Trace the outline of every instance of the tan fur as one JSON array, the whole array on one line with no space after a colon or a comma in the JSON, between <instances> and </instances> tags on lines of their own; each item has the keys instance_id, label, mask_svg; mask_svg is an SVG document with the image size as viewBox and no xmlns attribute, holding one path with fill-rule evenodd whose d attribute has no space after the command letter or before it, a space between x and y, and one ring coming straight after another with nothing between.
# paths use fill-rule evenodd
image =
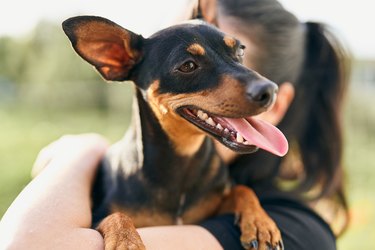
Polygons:
<instances>
[{"instance_id":1,"label":"tan fur","mask_svg":"<svg viewBox=\"0 0 375 250\"><path fill-rule=\"evenodd\" d=\"M184 224L193 224L199 222L216 214L218 210L218 208L221 203L223 199L223 195L218 193L217 195L213 195L204 197L201 201L190 209L185 212L182 217L182 220Z\"/></svg>"},{"instance_id":2,"label":"tan fur","mask_svg":"<svg viewBox=\"0 0 375 250\"><path fill-rule=\"evenodd\" d=\"M235 46L237 42L236 41L233 37L227 35L223 37L225 38L223 39L225 44L229 47L231 48L235 48L233 47Z\"/></svg>"},{"instance_id":3,"label":"tan fur","mask_svg":"<svg viewBox=\"0 0 375 250\"><path fill-rule=\"evenodd\" d=\"M204 133L200 130L194 125L187 121L174 111L173 106L170 102L172 98L179 100L175 95L167 94L162 94L158 93L159 83L158 81L154 81L149 88L147 93L147 97L150 105L152 109L159 121L162 127L169 137L173 143L178 154L184 156L188 156L194 154L199 148L202 144L204 139ZM180 95L181 97L184 95Z\"/></svg>"},{"instance_id":4,"label":"tan fur","mask_svg":"<svg viewBox=\"0 0 375 250\"><path fill-rule=\"evenodd\" d=\"M235 185L232 189L230 194L223 201L219 212L224 214L227 213L235 212L239 220L238 223L241 230L241 241L244 245L248 245L253 239L257 239L261 250L266 246L266 242L270 242L274 246L278 245L281 239L281 234L275 223L268 215L261 206L259 200L254 191L246 186L240 185Z\"/></svg>"},{"instance_id":5,"label":"tan fur","mask_svg":"<svg viewBox=\"0 0 375 250\"><path fill-rule=\"evenodd\" d=\"M195 44L190 45L187 49L188 52L194 55L198 55L202 56L206 53L204 48L199 44L197 43L193 43Z\"/></svg>"},{"instance_id":6,"label":"tan fur","mask_svg":"<svg viewBox=\"0 0 375 250\"><path fill-rule=\"evenodd\" d=\"M223 76L217 88L186 94L171 94L167 93L163 94L159 93L159 81L153 82L147 91L147 97L151 107L159 121L162 127L176 147L176 151L179 155L186 156L194 154L200 147L204 139L204 133L194 125L187 121L174 111L178 108L189 105L197 107L212 114L227 117L242 117L252 115L254 111L254 107L249 103L247 98L244 96L246 92L243 85L236 80L228 76Z\"/></svg>"},{"instance_id":7,"label":"tan fur","mask_svg":"<svg viewBox=\"0 0 375 250\"><path fill-rule=\"evenodd\" d=\"M146 250L146 249L131 219L126 214L122 213L113 213L105 218L99 225L97 229L102 235L104 239L105 245L105 250L119 249L129 249Z\"/></svg>"},{"instance_id":8,"label":"tan fur","mask_svg":"<svg viewBox=\"0 0 375 250\"><path fill-rule=\"evenodd\" d=\"M102 44L109 44L110 42L114 42L121 46L125 46L125 49L130 58L136 58L138 55L137 51L131 48L129 43L130 39L129 34L121 28L117 26L109 26L108 24L104 24L100 22L93 21L86 24L81 25L75 30L75 34L80 33L76 36L81 38L81 41L104 41L96 46L102 46ZM98 35L98 38L102 38L105 33L108 39L108 42L106 42L101 39L95 39L93 36L93 32L86 32L89 30L95 30ZM80 46L80 40L78 40L77 47L80 50L84 50L90 48L90 46ZM104 47L103 45L103 52L110 50L115 48L111 47L113 48ZM86 35L84 34L89 33Z\"/></svg>"},{"instance_id":9,"label":"tan fur","mask_svg":"<svg viewBox=\"0 0 375 250\"><path fill-rule=\"evenodd\" d=\"M151 209L135 210L131 210L121 207L113 206L111 210L112 214L126 214L126 216L130 218L136 228L153 226L168 225L172 225L177 224L180 220L185 224L193 224L198 222L215 214L218 210L219 205L222 201L223 197L220 193L206 197L205 197L191 208L181 215L181 218L172 217L168 214L163 214L159 211L153 211L152 207Z\"/></svg>"},{"instance_id":10,"label":"tan fur","mask_svg":"<svg viewBox=\"0 0 375 250\"><path fill-rule=\"evenodd\" d=\"M111 209L112 214L113 213L121 213L125 214L131 218L136 228L151 226L170 225L176 224L175 223L175 218L173 218L169 215L167 214L163 214L159 211L158 211L153 212L151 208L147 210L144 209L140 210L135 210L127 209L123 207L119 207L114 205Z\"/></svg>"},{"instance_id":11,"label":"tan fur","mask_svg":"<svg viewBox=\"0 0 375 250\"><path fill-rule=\"evenodd\" d=\"M77 26L74 31L77 39L72 43L77 52L86 60L95 65L97 69L103 76L107 80L114 80L124 79L127 75L129 71L137 62L141 57L141 52L131 47L131 40L132 38L129 32L120 27L115 25L111 25L97 21L84 22Z\"/></svg>"},{"instance_id":12,"label":"tan fur","mask_svg":"<svg viewBox=\"0 0 375 250\"><path fill-rule=\"evenodd\" d=\"M201 8L202 14L204 18L205 21L214 25L217 26L217 1L215 0L201 0L197 1Z\"/></svg>"}]
</instances>

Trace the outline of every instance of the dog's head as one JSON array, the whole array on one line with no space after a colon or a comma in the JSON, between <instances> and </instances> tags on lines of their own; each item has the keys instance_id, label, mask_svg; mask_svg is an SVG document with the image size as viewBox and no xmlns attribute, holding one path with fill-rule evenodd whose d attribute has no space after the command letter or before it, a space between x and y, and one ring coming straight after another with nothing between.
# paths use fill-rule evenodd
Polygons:
<instances>
[{"instance_id":1,"label":"dog's head","mask_svg":"<svg viewBox=\"0 0 375 250\"><path fill-rule=\"evenodd\" d=\"M142 93L145 100L149 103L162 126L175 141L182 138L181 133L202 133L202 130L237 152L248 153L259 147L278 155L284 155L287 150L287 144L283 134L273 126L251 117L269 109L276 97L277 85L242 65L241 58L244 52L244 48L237 39L224 34L214 27L200 21L193 21L167 28L158 32L146 39L104 18L88 16L81 16L66 20L63 24L63 29L71 41L74 48L79 55L95 67L106 80L117 81L132 80Z\"/></svg>"}]
</instances>

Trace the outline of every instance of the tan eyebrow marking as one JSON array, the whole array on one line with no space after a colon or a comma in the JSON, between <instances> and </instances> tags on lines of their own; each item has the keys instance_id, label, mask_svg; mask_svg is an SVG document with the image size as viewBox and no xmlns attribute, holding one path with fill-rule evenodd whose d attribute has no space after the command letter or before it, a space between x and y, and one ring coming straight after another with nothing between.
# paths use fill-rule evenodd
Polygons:
<instances>
[{"instance_id":1,"label":"tan eyebrow marking","mask_svg":"<svg viewBox=\"0 0 375 250\"><path fill-rule=\"evenodd\" d=\"M187 50L188 52L194 55L201 55L201 56L205 55L205 50L200 44L196 43L192 44L187 48Z\"/></svg>"},{"instance_id":2,"label":"tan eyebrow marking","mask_svg":"<svg viewBox=\"0 0 375 250\"><path fill-rule=\"evenodd\" d=\"M236 45L236 40L232 37L228 36L224 36L224 40L223 38L225 44L229 47L232 48Z\"/></svg>"}]
</instances>

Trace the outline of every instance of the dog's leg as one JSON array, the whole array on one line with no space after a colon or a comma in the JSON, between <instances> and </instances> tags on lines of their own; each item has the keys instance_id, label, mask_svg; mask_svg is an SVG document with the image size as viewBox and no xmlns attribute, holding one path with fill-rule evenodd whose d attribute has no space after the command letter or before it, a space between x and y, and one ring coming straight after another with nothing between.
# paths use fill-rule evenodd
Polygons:
<instances>
[{"instance_id":1,"label":"dog's leg","mask_svg":"<svg viewBox=\"0 0 375 250\"><path fill-rule=\"evenodd\" d=\"M222 213L227 213L234 212L236 217L236 224L238 224L241 230L241 243L245 249L283 249L283 246L281 238L281 234L275 223L262 208L254 191L247 187L242 185L238 185L233 187L229 195L224 200L219 212Z\"/></svg>"},{"instance_id":2,"label":"dog's leg","mask_svg":"<svg viewBox=\"0 0 375 250\"><path fill-rule=\"evenodd\" d=\"M104 239L105 250L144 250L146 249L132 221L128 216L123 213L118 212L110 215L103 219L103 221L98 225L97 229L102 235Z\"/></svg>"}]
</instances>

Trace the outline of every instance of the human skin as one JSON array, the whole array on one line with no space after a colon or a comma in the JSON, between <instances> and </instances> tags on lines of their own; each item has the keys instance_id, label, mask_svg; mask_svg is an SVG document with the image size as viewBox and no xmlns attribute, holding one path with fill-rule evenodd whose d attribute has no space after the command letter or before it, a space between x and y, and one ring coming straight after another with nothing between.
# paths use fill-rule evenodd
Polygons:
<instances>
[{"instance_id":1,"label":"human skin","mask_svg":"<svg viewBox=\"0 0 375 250\"><path fill-rule=\"evenodd\" d=\"M103 241L101 236L97 231L88 229L91 224L90 203L90 195L91 185L94 177L95 169L108 146L105 139L97 135L86 134L78 136L65 136L48 146L39 154L37 162L39 164L38 168L42 168L41 165L45 165L43 170L26 186L9 208L0 222L0 249L103 249Z\"/></svg>"},{"instance_id":2,"label":"human skin","mask_svg":"<svg viewBox=\"0 0 375 250\"><path fill-rule=\"evenodd\" d=\"M42 150L37 159L35 168L39 169L40 173L22 191L5 214L0 223L0 249L103 249L103 238L96 230L90 229L91 223L91 209L90 192L96 167L108 147L108 143L103 137L94 134L74 135L62 137ZM169 226L138 229L147 249L200 249L222 249L218 242L208 231L201 227L193 225L189 226ZM195 242L199 242L199 248Z\"/></svg>"}]
</instances>

